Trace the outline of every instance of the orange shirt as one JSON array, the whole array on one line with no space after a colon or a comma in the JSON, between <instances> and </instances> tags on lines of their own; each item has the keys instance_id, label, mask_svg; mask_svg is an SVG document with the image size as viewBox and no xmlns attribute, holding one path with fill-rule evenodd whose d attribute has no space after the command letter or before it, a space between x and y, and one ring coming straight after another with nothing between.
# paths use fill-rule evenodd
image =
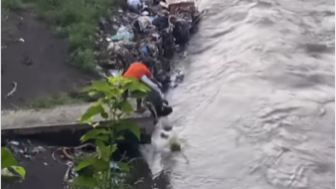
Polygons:
<instances>
[{"instance_id":1,"label":"orange shirt","mask_svg":"<svg viewBox=\"0 0 336 189\"><path fill-rule=\"evenodd\" d=\"M125 77L133 77L137 79L139 79L144 75L151 78L152 76L152 75L149 69L143 63L139 62L134 62L136 63L132 63L125 73L122 75Z\"/></svg>"}]
</instances>

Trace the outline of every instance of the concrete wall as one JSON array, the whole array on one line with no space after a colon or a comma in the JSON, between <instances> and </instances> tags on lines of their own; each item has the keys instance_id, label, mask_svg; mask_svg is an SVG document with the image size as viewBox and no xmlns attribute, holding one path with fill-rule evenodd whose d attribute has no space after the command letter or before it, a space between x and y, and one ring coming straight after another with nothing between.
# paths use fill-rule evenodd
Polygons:
<instances>
[{"instance_id":1,"label":"concrete wall","mask_svg":"<svg viewBox=\"0 0 336 189\"><path fill-rule=\"evenodd\" d=\"M79 129L91 127L89 126L78 122L77 119L86 111L89 106L88 104L83 104L81 105L72 105L60 106L52 109L34 110L5 111L1 111L1 125L2 135L7 133L28 134L44 132L49 131L55 131L55 132L66 129ZM134 114L128 117L125 117L125 119L133 120L137 122L143 133L149 134L153 131L154 127L152 119L149 113L145 112L144 114ZM103 120L99 115L93 120L98 122Z\"/></svg>"}]
</instances>

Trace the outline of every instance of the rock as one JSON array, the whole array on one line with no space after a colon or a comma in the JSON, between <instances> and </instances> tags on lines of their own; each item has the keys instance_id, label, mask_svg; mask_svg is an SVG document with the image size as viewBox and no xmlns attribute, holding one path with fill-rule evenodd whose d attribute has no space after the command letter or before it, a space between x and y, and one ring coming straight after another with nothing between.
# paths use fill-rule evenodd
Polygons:
<instances>
[{"instance_id":1,"label":"rock","mask_svg":"<svg viewBox=\"0 0 336 189\"><path fill-rule=\"evenodd\" d=\"M169 137L170 136L165 133L161 133L160 136L161 138L168 139Z\"/></svg>"}]
</instances>

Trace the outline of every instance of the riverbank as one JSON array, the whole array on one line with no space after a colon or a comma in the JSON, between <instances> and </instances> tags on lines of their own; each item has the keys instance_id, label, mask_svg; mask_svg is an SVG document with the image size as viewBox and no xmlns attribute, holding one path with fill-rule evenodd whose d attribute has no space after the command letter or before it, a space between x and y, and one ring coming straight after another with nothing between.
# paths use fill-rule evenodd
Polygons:
<instances>
[{"instance_id":1,"label":"riverbank","mask_svg":"<svg viewBox=\"0 0 336 189\"><path fill-rule=\"evenodd\" d=\"M64 146L64 142L57 144L57 140L53 142L49 141L45 141L37 139L30 140L24 139L12 140L12 144L17 151L14 155L22 166L26 168L27 174L25 179L23 182L7 185L3 184L2 187L6 187L8 189L22 189L31 188L42 189L46 188L53 189L61 189L68 188L64 180L70 165L67 161L62 159L57 149ZM132 164L132 178L130 182L134 189L139 189L158 188L163 189L169 186L169 180L166 175L162 175L153 179L151 172L145 160L141 158L140 152L135 148L130 147L128 144L122 144L118 146L119 154L127 154L128 157L134 160ZM27 152L23 153L19 152L29 148ZM71 144L67 144L66 146L71 146Z\"/></svg>"},{"instance_id":2,"label":"riverbank","mask_svg":"<svg viewBox=\"0 0 336 189\"><path fill-rule=\"evenodd\" d=\"M99 31L95 33L96 45L103 49L97 49L96 59L99 58L99 69L96 70L102 75L111 75L113 72L122 70L126 68L133 62L144 56L151 59L151 67L153 74L163 85L176 87L176 82L183 80L183 75L181 71L175 71L169 60L175 54L175 48L182 44L180 35L179 44L175 44L175 34L186 33L189 40L189 26L192 27L193 20L180 20L174 21L175 15L169 15L168 11L149 13L152 15L144 16L147 11L148 6L146 10L141 10L141 14L125 12L121 10L111 18L99 21ZM47 148L46 141L55 140L65 143L68 139L77 140L83 134L78 134L78 128L83 126L74 121L83 114L87 107L86 105L77 105L70 107L58 107L50 109L36 110L2 111L2 133L7 133L10 137L6 136L8 140L12 140L19 134L20 136L24 135L31 140L39 138L43 143L42 147ZM5 100L14 100L13 96L19 96L17 92L24 92L18 89L18 82L12 81L14 90L6 94ZM22 64L31 69L34 61L28 56ZM69 132L65 134L57 131L61 130L61 127L71 127L76 133ZM138 119L143 119L145 127L151 127L153 120L142 117ZM171 24L172 19L175 24L180 24L181 31L174 31L174 27ZM26 10L33 10L32 14L29 14L32 18L37 19L34 14L34 7L31 9L20 10L27 14ZM45 131L51 128L57 132L46 134ZM78 43L76 36L68 38ZM159 28L163 23L167 23L166 28ZM50 152L41 158L46 159L50 156ZM68 40L67 48L71 51L71 45ZM61 78L65 78L68 76L56 73ZM19 39L20 44L26 44L24 40ZM144 173L152 180L149 172ZM93 78L88 78L83 85L84 85ZM71 144L63 144L64 149ZM20 107L9 102L10 105L20 108ZM114 24L119 20L121 20L116 27ZM149 28L142 28L144 23ZM17 98L22 101L27 102L20 97ZM29 167L36 162L31 161ZM105 28L112 25L113 29ZM19 142L24 139L17 137ZM50 82L49 87L55 87ZM182 40L186 47L186 40ZM74 58L72 52L70 60ZM175 73L174 77L170 77L172 73ZM155 19L159 19L155 23L159 25L154 24ZM4 49L10 49L7 45ZM70 12L64 11L72 16ZM44 67L40 63L39 67ZM38 76L43 72L42 72L35 75ZM119 138L115 138L119 143ZM43 166L40 162L38 166ZM36 173L36 177L41 176ZM80 178L74 176L70 178ZM34 184L30 179L30 184ZM137 32L142 33L139 36ZM26 85L29 88L30 83ZM74 9L73 6L69 11ZM110 163L109 159L106 164ZM39 37L35 36L35 40ZM46 57L45 61L49 61ZM52 94L56 94L53 90ZM91 38L87 37L85 40ZM21 20L21 17L17 17ZM29 28L30 26L24 26ZM99 119L94 121L100 121ZM99 150L98 144L96 144ZM138 148L132 148L133 150Z\"/></svg>"},{"instance_id":3,"label":"riverbank","mask_svg":"<svg viewBox=\"0 0 336 189\"><path fill-rule=\"evenodd\" d=\"M57 107L52 109L40 110L30 110L8 111L2 111L1 116L1 126L2 136L4 139L9 138L23 137L25 136L31 138L42 137L45 141L49 138L54 138L54 134L58 136L61 134L66 135L71 138L74 133L78 131L78 138L91 128L92 126L78 122L78 118L83 115L90 106L89 104L81 104L79 105L66 105ZM134 113L124 118L126 120L134 121L139 126L141 133L140 139L142 143L150 143L151 134L155 128L152 117L151 117L149 112L145 112L141 114ZM102 117L98 116L92 121L97 122L101 122L105 120Z\"/></svg>"},{"instance_id":4,"label":"riverbank","mask_svg":"<svg viewBox=\"0 0 336 189\"><path fill-rule=\"evenodd\" d=\"M77 1L60 1L56 2L52 1L28 0L5 0L1 2L2 4L2 65L2 109L43 108L47 108L59 105L76 103L83 100L71 94L76 93L93 79L99 78L92 75L96 64L96 60L94 56L94 38L88 35L94 36L96 27L99 26L97 20L100 15L104 15L109 9L114 10L113 1L101 1L97 2ZM90 4L100 6L87 6ZM108 7L107 2L111 3Z\"/></svg>"},{"instance_id":5,"label":"riverbank","mask_svg":"<svg viewBox=\"0 0 336 189\"><path fill-rule=\"evenodd\" d=\"M125 7L126 2L118 0L111 1L107 0L99 1L58 1L59 2L36 0L3 0L2 5L2 55L2 109L52 108L59 105L72 104L90 100L78 92L82 88L101 75L110 75L112 70L124 70L141 56L149 56L153 59L151 67L156 78L163 84L166 90L170 85L176 85L175 80L182 75L180 70L175 70L169 59L174 55L176 46L171 26L167 25L170 30L162 31L161 24L168 18L159 6L150 4L144 5L141 14L148 13L148 17L130 12ZM196 25L190 20L182 21L191 26ZM180 32L187 32L189 37L188 29ZM145 28L138 28L139 24Z\"/></svg>"},{"instance_id":6,"label":"riverbank","mask_svg":"<svg viewBox=\"0 0 336 189\"><path fill-rule=\"evenodd\" d=\"M85 112L89 105L83 105L69 106L69 105L41 111L32 110L10 111L2 112L2 146L6 146L10 148L14 155L19 161L20 165L26 169L27 173L26 177L23 182L5 186L11 189L22 189L27 187L32 188L43 188L50 185L49 188L60 189L68 186L63 178L68 174L68 169L74 162L64 157L63 151L57 150L60 148L72 148L81 145L80 138L88 131L92 129L92 126L79 123L74 120ZM114 161L119 161L119 158L124 155L128 158L136 160L132 164L132 174L131 185L137 188L151 188L154 182L147 164L142 158L138 150L139 142L131 135L126 134L123 141L118 141L118 152L113 154ZM152 118L146 113L141 115L134 114L124 118L136 122L141 129L140 143L148 143L151 139L151 133L154 127ZM103 119L98 116L94 121L102 121ZM160 180L161 185L166 181Z\"/></svg>"}]
</instances>

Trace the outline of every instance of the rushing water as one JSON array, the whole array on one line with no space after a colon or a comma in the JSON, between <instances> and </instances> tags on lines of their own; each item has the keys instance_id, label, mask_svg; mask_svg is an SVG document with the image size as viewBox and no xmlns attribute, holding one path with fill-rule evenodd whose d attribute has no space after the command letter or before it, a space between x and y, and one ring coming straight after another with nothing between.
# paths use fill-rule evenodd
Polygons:
<instances>
[{"instance_id":1,"label":"rushing water","mask_svg":"<svg viewBox=\"0 0 336 189\"><path fill-rule=\"evenodd\" d=\"M335 98L334 87L335 83L334 62L335 2L331 0L272 0L268 1L246 0L202 0L199 8L208 10L208 14L203 20L199 31L190 42L188 56L183 62L188 73L183 84L173 91L169 98L175 109L170 119L174 125L174 129L183 142L184 152L190 161L188 165L181 156L169 156L165 153L154 154L150 148L145 146L142 150L153 172L157 173L163 170L170 175L171 184L174 189L292 189L334 189L335 181L335 133L334 102ZM154 147L161 150L163 142L156 138Z\"/></svg>"}]
</instances>

